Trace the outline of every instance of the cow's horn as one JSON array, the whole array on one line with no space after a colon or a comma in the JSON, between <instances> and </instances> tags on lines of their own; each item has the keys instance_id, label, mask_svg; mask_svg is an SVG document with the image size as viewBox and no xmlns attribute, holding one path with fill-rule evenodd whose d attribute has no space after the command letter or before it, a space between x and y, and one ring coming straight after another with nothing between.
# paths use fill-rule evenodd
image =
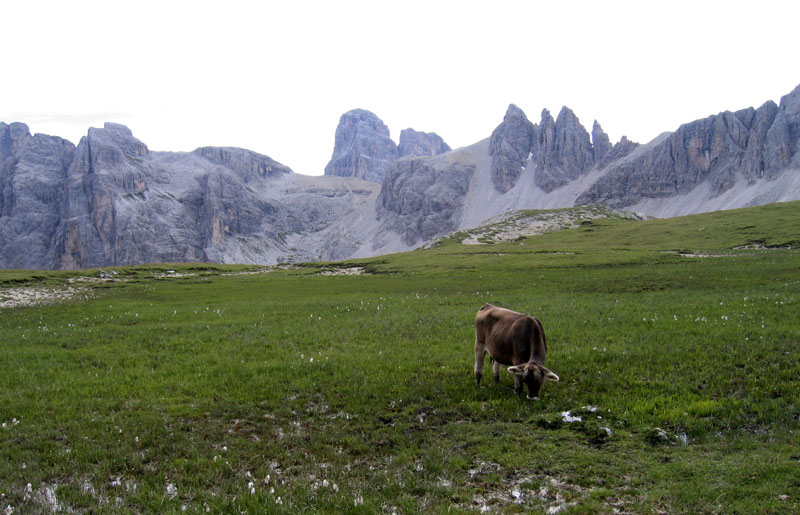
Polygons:
<instances>
[{"instance_id":1,"label":"cow's horn","mask_svg":"<svg viewBox=\"0 0 800 515\"><path fill-rule=\"evenodd\" d=\"M545 379L550 381L557 382L560 380L559 376L554 373L553 372L548 370L545 376Z\"/></svg>"}]
</instances>

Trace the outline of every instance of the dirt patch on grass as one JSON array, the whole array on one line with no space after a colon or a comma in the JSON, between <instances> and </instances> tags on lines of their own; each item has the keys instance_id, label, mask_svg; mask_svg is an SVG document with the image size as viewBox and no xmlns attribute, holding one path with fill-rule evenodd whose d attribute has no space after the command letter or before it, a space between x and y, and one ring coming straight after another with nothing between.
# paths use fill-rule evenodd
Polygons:
<instances>
[{"instance_id":1,"label":"dirt patch on grass","mask_svg":"<svg viewBox=\"0 0 800 515\"><path fill-rule=\"evenodd\" d=\"M319 275L328 276L346 276L363 275L367 273L364 267L357 267L339 268L325 269L319 272Z\"/></svg>"},{"instance_id":2,"label":"dirt patch on grass","mask_svg":"<svg viewBox=\"0 0 800 515\"><path fill-rule=\"evenodd\" d=\"M82 297L87 298L90 293L88 288L76 286L68 286L63 288L51 287L23 287L11 288L0 291L0 309L46 304Z\"/></svg>"}]
</instances>

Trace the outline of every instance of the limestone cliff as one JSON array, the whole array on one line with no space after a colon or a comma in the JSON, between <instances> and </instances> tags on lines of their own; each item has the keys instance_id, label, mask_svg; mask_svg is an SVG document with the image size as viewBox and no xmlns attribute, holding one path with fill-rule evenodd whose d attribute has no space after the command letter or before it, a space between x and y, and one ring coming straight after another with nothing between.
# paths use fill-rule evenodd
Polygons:
<instances>
[{"instance_id":1,"label":"limestone cliff","mask_svg":"<svg viewBox=\"0 0 800 515\"><path fill-rule=\"evenodd\" d=\"M720 196L742 181L750 185L762 180L772 181L790 168L800 168L798 148L800 117L800 86L791 93L783 97L779 106L770 100L757 109L749 108L733 112L727 111L682 125L658 144L631 160L610 162L607 173L577 199L578 204L600 203L613 207L629 206L646 199L669 198L687 194L702 184L707 186L712 197Z\"/></svg>"},{"instance_id":2,"label":"limestone cliff","mask_svg":"<svg viewBox=\"0 0 800 515\"><path fill-rule=\"evenodd\" d=\"M0 268L78 268L158 262L203 261L270 264L285 261L334 260L408 250L448 232L476 227L491 217L517 209L546 209L594 203L656 216L669 216L800 199L800 86L776 103L769 101L759 107L728 111L690 122L641 146L623 137L614 145L596 120L589 135L570 108L562 108L555 120L545 108L538 123L531 123L520 108L512 104L489 138L452 151L436 134L403 130L399 148L389 137L388 128L373 114L359 109L344 114L336 131L334 156L323 177L302 176L264 155L240 148L203 147L191 152L153 152L121 124L89 129L77 146L56 136L32 135L24 123L0 123Z\"/></svg>"},{"instance_id":3,"label":"limestone cliff","mask_svg":"<svg viewBox=\"0 0 800 515\"><path fill-rule=\"evenodd\" d=\"M434 156L450 151L451 149L437 133L430 133L415 131L412 127L401 131L398 147L398 157L411 157Z\"/></svg>"},{"instance_id":4,"label":"limestone cliff","mask_svg":"<svg viewBox=\"0 0 800 515\"><path fill-rule=\"evenodd\" d=\"M310 181L264 155L238 148L202 147L190 153L152 152L124 126L111 124L89 130L77 147L59 138L40 135L32 136L23 124L0 125L0 268L58 268L67 269L158 262L202 261L268 263L297 260L345 259L361 241L345 243L340 236L348 231L332 227L376 197L377 186L354 179L345 185L334 178L320 178Z\"/></svg>"},{"instance_id":5,"label":"limestone cliff","mask_svg":"<svg viewBox=\"0 0 800 515\"><path fill-rule=\"evenodd\" d=\"M388 165L398 157L397 147L390 137L389 129L374 113L361 109L355 109L347 112L342 115L336 128L334 150L331 159L325 168L325 175L333 175L343 177L355 177L376 182L380 182Z\"/></svg>"}]
</instances>

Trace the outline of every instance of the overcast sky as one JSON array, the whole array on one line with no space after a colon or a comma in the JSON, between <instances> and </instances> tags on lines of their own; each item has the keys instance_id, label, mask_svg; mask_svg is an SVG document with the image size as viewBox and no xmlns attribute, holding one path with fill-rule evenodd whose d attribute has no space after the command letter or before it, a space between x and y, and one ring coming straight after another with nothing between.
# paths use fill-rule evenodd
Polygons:
<instances>
[{"instance_id":1,"label":"overcast sky","mask_svg":"<svg viewBox=\"0 0 800 515\"><path fill-rule=\"evenodd\" d=\"M127 125L151 150L187 151L208 145L244 147L267 155L303 174L321 175L333 149L335 129L341 114L356 107L372 111L387 124L396 143L403 128L437 132L454 149L488 137L502 119L509 102L518 105L536 124L544 107L555 116L564 104L572 109L589 131L596 118L615 143L623 135L642 143L681 124L725 110L733 110L778 100L800 84L798 24L800 4L797 0L576 2L557 1L310 1L242 2L232 1L29 1L0 2L3 71L0 77L0 122L25 121L32 131L61 136L77 144L89 128L111 121Z\"/></svg>"}]
</instances>

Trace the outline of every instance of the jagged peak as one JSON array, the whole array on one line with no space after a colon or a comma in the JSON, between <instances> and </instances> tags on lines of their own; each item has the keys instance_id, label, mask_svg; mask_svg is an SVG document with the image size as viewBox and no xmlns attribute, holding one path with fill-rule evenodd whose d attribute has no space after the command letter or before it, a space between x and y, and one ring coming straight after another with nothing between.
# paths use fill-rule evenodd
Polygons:
<instances>
[{"instance_id":1,"label":"jagged peak","mask_svg":"<svg viewBox=\"0 0 800 515\"><path fill-rule=\"evenodd\" d=\"M120 148L126 155L133 156L141 156L149 153L148 147L141 141L135 137L130 129L126 126L121 124L109 122L105 122L103 128L89 128L87 136L89 141L93 144L111 144Z\"/></svg>"},{"instance_id":2,"label":"jagged peak","mask_svg":"<svg viewBox=\"0 0 800 515\"><path fill-rule=\"evenodd\" d=\"M636 142L629 139L626 135L622 135L620 139L614 146L615 149L631 149L640 145ZM669 133L665 133L661 135L663 136L665 134L671 134Z\"/></svg>"},{"instance_id":3,"label":"jagged peak","mask_svg":"<svg viewBox=\"0 0 800 515\"><path fill-rule=\"evenodd\" d=\"M452 150L436 132L429 132L417 131L412 128L408 128L401 131L398 146L398 157L419 156L432 156L441 154Z\"/></svg>"},{"instance_id":4,"label":"jagged peak","mask_svg":"<svg viewBox=\"0 0 800 515\"><path fill-rule=\"evenodd\" d=\"M126 126L122 124L111 122L105 122L103 128L108 131L126 135L127 136L133 137L132 131Z\"/></svg>"},{"instance_id":5,"label":"jagged peak","mask_svg":"<svg viewBox=\"0 0 800 515\"><path fill-rule=\"evenodd\" d=\"M370 111L359 108L348 111L341 116L335 132L335 138L332 156L325 168L325 175L332 175L348 177L352 176L376 182L380 182L389 163L397 158L397 146L391 138L389 129L379 117Z\"/></svg>"},{"instance_id":6,"label":"jagged peak","mask_svg":"<svg viewBox=\"0 0 800 515\"><path fill-rule=\"evenodd\" d=\"M785 102L790 101L794 99L800 99L800 84L794 88L791 92L781 97L780 104L782 108Z\"/></svg>"},{"instance_id":7,"label":"jagged peak","mask_svg":"<svg viewBox=\"0 0 800 515\"><path fill-rule=\"evenodd\" d=\"M603 129L599 122L595 119L593 123L591 132L592 138L592 142L595 143L595 140L599 138L607 140L609 139L607 133Z\"/></svg>"},{"instance_id":8,"label":"jagged peak","mask_svg":"<svg viewBox=\"0 0 800 515\"><path fill-rule=\"evenodd\" d=\"M519 117L527 119L527 117L522 109L515 105L516 104L511 103L508 107L504 118L515 117Z\"/></svg>"},{"instance_id":9,"label":"jagged peak","mask_svg":"<svg viewBox=\"0 0 800 515\"><path fill-rule=\"evenodd\" d=\"M582 127L579 119L571 109L566 106L563 106L560 111L557 117L556 122L557 125L576 125Z\"/></svg>"},{"instance_id":10,"label":"jagged peak","mask_svg":"<svg viewBox=\"0 0 800 515\"><path fill-rule=\"evenodd\" d=\"M0 127L6 127L10 130L16 133L26 133L30 135L30 131L28 125L24 123L20 122L14 122L7 124L4 122L0 122Z\"/></svg>"},{"instance_id":11,"label":"jagged peak","mask_svg":"<svg viewBox=\"0 0 800 515\"><path fill-rule=\"evenodd\" d=\"M793 119L800 118L800 84L793 91L781 98L780 103L780 110Z\"/></svg>"},{"instance_id":12,"label":"jagged peak","mask_svg":"<svg viewBox=\"0 0 800 515\"><path fill-rule=\"evenodd\" d=\"M349 120L354 120L358 122L367 122L370 126L377 127L386 127L382 119L373 112L369 110L361 108L355 108L357 109L352 109L344 113L340 116L339 124L345 123Z\"/></svg>"}]
</instances>

